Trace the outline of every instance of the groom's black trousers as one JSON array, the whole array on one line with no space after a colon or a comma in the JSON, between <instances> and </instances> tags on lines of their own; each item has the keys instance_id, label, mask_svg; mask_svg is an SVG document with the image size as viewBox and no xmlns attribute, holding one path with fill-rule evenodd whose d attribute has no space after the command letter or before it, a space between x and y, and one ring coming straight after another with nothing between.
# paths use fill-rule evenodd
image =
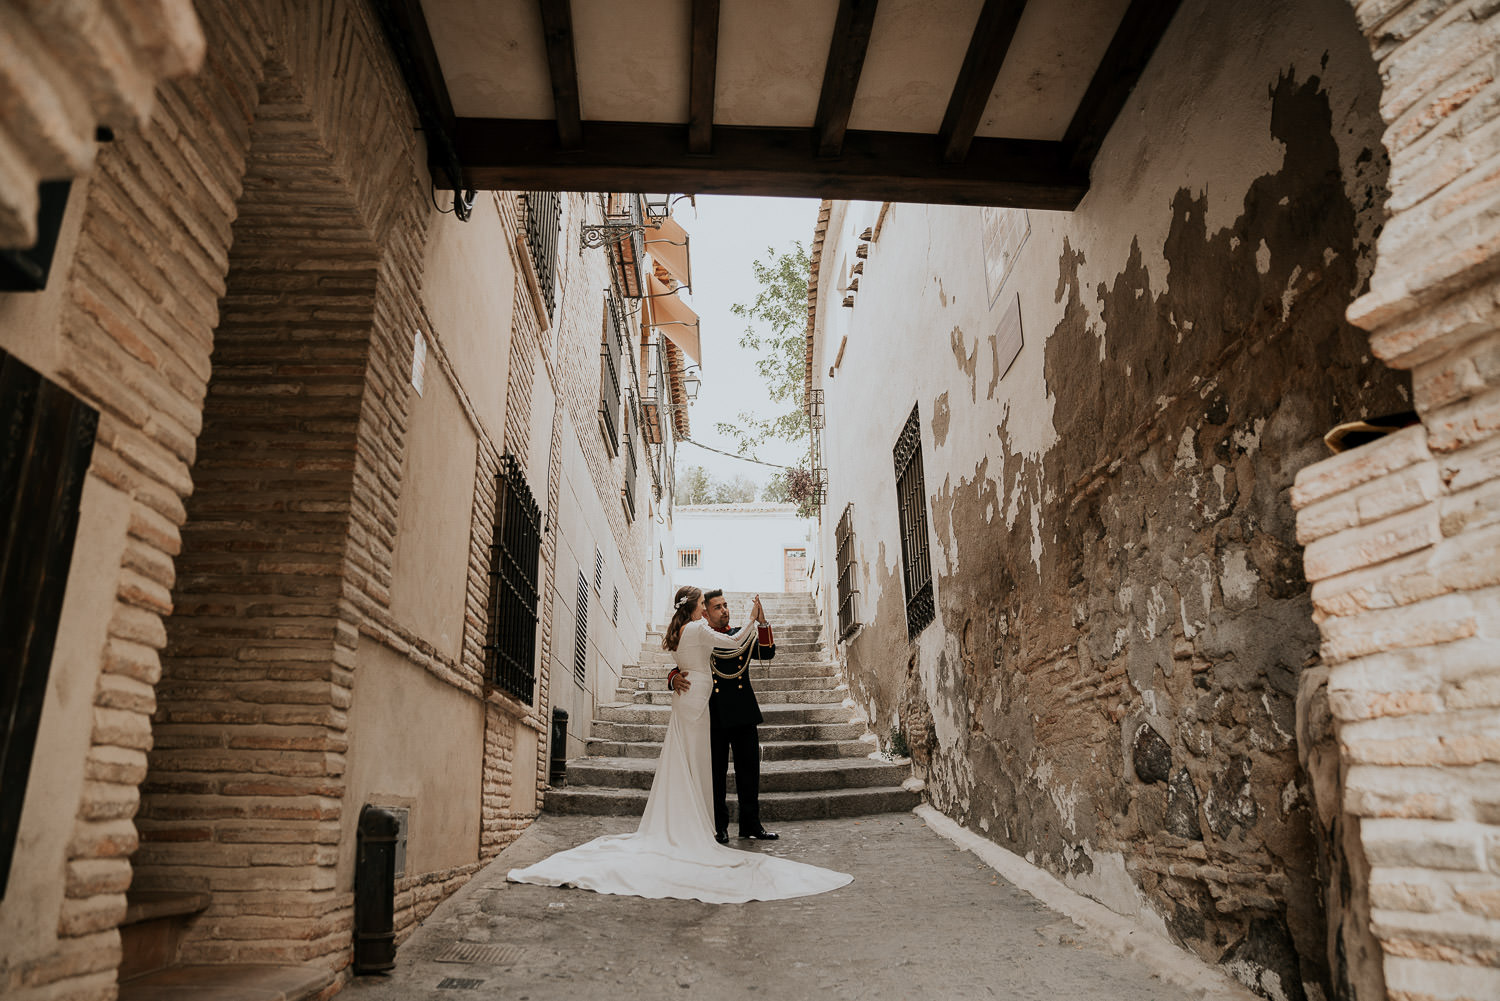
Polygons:
<instances>
[{"instance_id":1,"label":"groom's black trousers","mask_svg":"<svg viewBox=\"0 0 1500 1001\"><path fill-rule=\"evenodd\" d=\"M756 724L730 726L715 726L711 728L711 738L715 824L716 831L728 831L727 786L728 760L732 749L737 789L739 833L743 836L761 829L758 798L760 766L760 747Z\"/></svg>"}]
</instances>

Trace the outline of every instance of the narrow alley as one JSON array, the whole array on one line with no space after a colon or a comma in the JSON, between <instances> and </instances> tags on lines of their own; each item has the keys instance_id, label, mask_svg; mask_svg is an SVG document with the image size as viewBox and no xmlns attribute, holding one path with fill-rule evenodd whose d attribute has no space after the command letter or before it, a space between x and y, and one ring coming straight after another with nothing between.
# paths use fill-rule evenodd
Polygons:
<instances>
[{"instance_id":1,"label":"narrow alley","mask_svg":"<svg viewBox=\"0 0 1500 1001\"><path fill-rule=\"evenodd\" d=\"M949 998L1496 1001L1500 995L1500 1L1443 0L8 0L0 8L0 990L3 1001L405 1001L426 998Z\"/></svg>"}]
</instances>

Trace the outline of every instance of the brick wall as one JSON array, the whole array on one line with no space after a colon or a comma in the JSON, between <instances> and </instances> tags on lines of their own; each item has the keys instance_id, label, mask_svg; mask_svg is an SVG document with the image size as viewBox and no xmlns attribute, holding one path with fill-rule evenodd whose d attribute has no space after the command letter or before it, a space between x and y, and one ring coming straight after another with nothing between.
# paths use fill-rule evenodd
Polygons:
<instances>
[{"instance_id":1,"label":"brick wall","mask_svg":"<svg viewBox=\"0 0 1500 1001\"><path fill-rule=\"evenodd\" d=\"M1348 784L1344 802L1369 861L1370 928L1381 944L1388 996L1400 1000L1500 997L1500 724L1500 407L1500 283L1495 274L1500 241L1500 192L1494 184L1494 162L1500 150L1493 51L1500 40L1500 9L1490 1L1432 3L1362 2L1353 5L1382 73L1385 143L1392 157L1390 221L1382 233L1370 292L1350 306L1350 319L1369 330L1373 353L1396 368L1411 370L1421 425L1302 470L1293 496L1328 674L1327 699L1335 722Z\"/></svg>"}]
</instances>

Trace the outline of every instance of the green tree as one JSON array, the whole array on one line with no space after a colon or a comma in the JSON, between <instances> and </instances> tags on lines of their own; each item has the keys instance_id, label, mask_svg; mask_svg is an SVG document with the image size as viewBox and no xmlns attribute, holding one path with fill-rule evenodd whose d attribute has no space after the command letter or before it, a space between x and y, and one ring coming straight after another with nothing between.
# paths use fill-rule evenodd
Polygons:
<instances>
[{"instance_id":1,"label":"green tree","mask_svg":"<svg viewBox=\"0 0 1500 1001\"><path fill-rule=\"evenodd\" d=\"M689 465L684 467L677 479L675 500L677 504L687 505L702 504L749 503L756 499L757 487L755 482L742 475L737 475L727 480L719 480L701 466Z\"/></svg>"},{"instance_id":2,"label":"green tree","mask_svg":"<svg viewBox=\"0 0 1500 1001\"><path fill-rule=\"evenodd\" d=\"M713 486L712 477L701 466L689 465L684 467L676 479L675 503L686 505L714 503L712 496Z\"/></svg>"},{"instance_id":3,"label":"green tree","mask_svg":"<svg viewBox=\"0 0 1500 1001\"><path fill-rule=\"evenodd\" d=\"M768 246L765 259L751 262L760 289L752 303L731 305L732 314L748 322L740 341L742 346L758 353L757 367L773 401L785 408L780 414L766 419L742 411L734 424L719 422L716 430L734 440L740 453L755 456L755 450L773 438L799 444L807 439L809 429L804 404L805 337L807 318L807 285L810 256L801 241L792 242L790 249L780 252Z\"/></svg>"},{"instance_id":4,"label":"green tree","mask_svg":"<svg viewBox=\"0 0 1500 1001\"><path fill-rule=\"evenodd\" d=\"M756 499L757 489L756 483L743 475L737 475L727 481L717 481L716 486L714 503L751 503Z\"/></svg>"},{"instance_id":5,"label":"green tree","mask_svg":"<svg viewBox=\"0 0 1500 1001\"><path fill-rule=\"evenodd\" d=\"M790 503L792 500L786 474L783 470L772 475L762 490L760 499L764 502L771 503Z\"/></svg>"}]
</instances>

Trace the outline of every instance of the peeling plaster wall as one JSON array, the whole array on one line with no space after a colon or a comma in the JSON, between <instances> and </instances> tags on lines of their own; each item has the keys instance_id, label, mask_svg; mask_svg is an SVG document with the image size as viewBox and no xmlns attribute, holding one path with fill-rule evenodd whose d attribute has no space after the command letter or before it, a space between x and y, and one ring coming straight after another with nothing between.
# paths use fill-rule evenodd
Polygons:
<instances>
[{"instance_id":1,"label":"peeling plaster wall","mask_svg":"<svg viewBox=\"0 0 1500 1001\"><path fill-rule=\"evenodd\" d=\"M1340 777L1316 669L1318 645L1288 494L1296 470L1325 455L1320 435L1342 419L1410 408L1405 378L1375 362L1343 311L1368 282L1386 194L1376 71L1346 2L1255 0L1232 7L1191 0L1182 9L1103 149L1088 196L1075 213L1029 213L1030 234L993 306L986 282L981 209L894 205L869 252L852 309L843 307L848 268L874 206L834 203L821 262L814 370L827 397L830 497L820 533L821 560L834 560L833 525L852 502L862 631L840 649L852 691L883 738L901 725L935 805L1120 911L1134 914L1271 999L1380 996L1379 957L1356 910L1364 868L1338 805ZM908 642L891 449L914 402L920 409L937 621ZM995 334L1005 309L1019 297L1025 344L1007 372Z\"/></svg>"}]
</instances>

